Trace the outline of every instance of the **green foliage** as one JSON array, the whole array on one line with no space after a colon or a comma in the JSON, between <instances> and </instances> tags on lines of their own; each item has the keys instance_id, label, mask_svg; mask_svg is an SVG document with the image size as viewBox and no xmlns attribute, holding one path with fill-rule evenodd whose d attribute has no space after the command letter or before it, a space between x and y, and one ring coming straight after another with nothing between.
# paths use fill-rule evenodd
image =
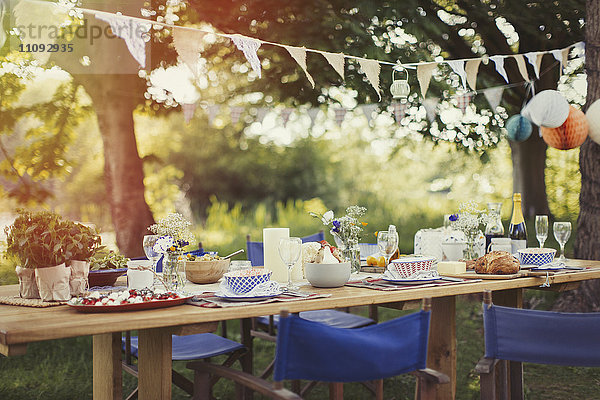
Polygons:
<instances>
[{"instance_id":1,"label":"green foliage","mask_svg":"<svg viewBox=\"0 0 600 400\"><path fill-rule=\"evenodd\" d=\"M83 224L70 221L66 221L71 242L67 247L65 251L69 260L87 261L100 249L101 239L96 229L96 228L84 225Z\"/></svg>"},{"instance_id":2,"label":"green foliage","mask_svg":"<svg viewBox=\"0 0 600 400\"><path fill-rule=\"evenodd\" d=\"M117 252L110 250L105 249L107 248L102 248L95 252L93 256L90 259L90 270L113 269L118 269L127 267L127 262L130 260Z\"/></svg>"},{"instance_id":3,"label":"green foliage","mask_svg":"<svg viewBox=\"0 0 600 400\"><path fill-rule=\"evenodd\" d=\"M547 152L546 167L545 171L546 177L546 191L552 215L558 220L570 219L579 214L579 197L581 185L581 175L579 169L579 149L564 151L548 148Z\"/></svg>"}]
</instances>

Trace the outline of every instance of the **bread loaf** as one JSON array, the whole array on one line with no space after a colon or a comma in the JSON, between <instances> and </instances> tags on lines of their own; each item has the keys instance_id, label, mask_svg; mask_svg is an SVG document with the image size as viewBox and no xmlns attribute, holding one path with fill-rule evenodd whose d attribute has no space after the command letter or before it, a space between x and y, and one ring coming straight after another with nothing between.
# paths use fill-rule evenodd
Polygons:
<instances>
[{"instance_id":1,"label":"bread loaf","mask_svg":"<svg viewBox=\"0 0 600 400\"><path fill-rule=\"evenodd\" d=\"M505 251L493 251L475 260L475 273L492 274L498 274L505 275L517 273L520 269L520 263L513 255Z\"/></svg>"}]
</instances>

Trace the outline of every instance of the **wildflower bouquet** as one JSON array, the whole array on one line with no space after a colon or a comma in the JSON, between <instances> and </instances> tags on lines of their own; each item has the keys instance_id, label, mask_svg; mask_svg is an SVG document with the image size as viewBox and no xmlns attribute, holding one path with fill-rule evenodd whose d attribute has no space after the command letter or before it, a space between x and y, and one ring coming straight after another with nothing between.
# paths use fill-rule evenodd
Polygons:
<instances>
[{"instance_id":1,"label":"wildflower bouquet","mask_svg":"<svg viewBox=\"0 0 600 400\"><path fill-rule=\"evenodd\" d=\"M474 201L469 201L459 204L459 213L453 214L449 217L452 228L464 232L467 237L476 234L479 230L480 225L486 225L490 220L491 216L485 210L479 209L479 205Z\"/></svg>"},{"instance_id":2,"label":"wildflower bouquet","mask_svg":"<svg viewBox=\"0 0 600 400\"><path fill-rule=\"evenodd\" d=\"M165 253L168 251L179 251L189 244L194 238L189 229L192 223L186 220L180 213L172 213L161 219L155 224L151 225L148 229L153 233L161 236L155 243L154 250L159 253Z\"/></svg>"},{"instance_id":3,"label":"wildflower bouquet","mask_svg":"<svg viewBox=\"0 0 600 400\"><path fill-rule=\"evenodd\" d=\"M324 225L329 227L332 234L342 242L345 247L349 247L353 244L358 243L359 237L364 227L368 224L364 222L360 222L360 218L364 216L367 210L366 208L355 205L346 208L346 215L335 219L334 213L331 209L322 215L312 212L309 214L316 218L320 218Z\"/></svg>"}]
</instances>

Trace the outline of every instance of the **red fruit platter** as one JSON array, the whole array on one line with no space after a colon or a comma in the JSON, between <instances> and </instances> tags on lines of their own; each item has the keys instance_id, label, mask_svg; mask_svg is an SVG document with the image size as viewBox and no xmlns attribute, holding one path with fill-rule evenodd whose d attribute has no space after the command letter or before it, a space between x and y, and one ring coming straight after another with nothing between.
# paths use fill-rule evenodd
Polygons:
<instances>
[{"instance_id":1,"label":"red fruit platter","mask_svg":"<svg viewBox=\"0 0 600 400\"><path fill-rule=\"evenodd\" d=\"M80 297L71 299L67 304L74 309L81 312L114 312L144 310L169 307L183 304L194 295L186 295L170 292L155 293L148 289L138 290L133 289L128 291L114 292L107 294L94 293L87 297Z\"/></svg>"}]
</instances>

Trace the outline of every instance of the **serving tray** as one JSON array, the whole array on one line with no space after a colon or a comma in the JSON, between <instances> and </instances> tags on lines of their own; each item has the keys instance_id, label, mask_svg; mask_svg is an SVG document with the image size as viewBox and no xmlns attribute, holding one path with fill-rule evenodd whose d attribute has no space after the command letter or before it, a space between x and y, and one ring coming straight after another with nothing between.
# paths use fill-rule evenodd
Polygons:
<instances>
[{"instance_id":1,"label":"serving tray","mask_svg":"<svg viewBox=\"0 0 600 400\"><path fill-rule=\"evenodd\" d=\"M174 299L155 300L139 303L131 303L115 305L99 305L101 306L91 305L75 304L67 303L68 306L80 312L110 312L133 311L169 307L183 304L189 299L193 297L193 295L181 297Z\"/></svg>"}]
</instances>

